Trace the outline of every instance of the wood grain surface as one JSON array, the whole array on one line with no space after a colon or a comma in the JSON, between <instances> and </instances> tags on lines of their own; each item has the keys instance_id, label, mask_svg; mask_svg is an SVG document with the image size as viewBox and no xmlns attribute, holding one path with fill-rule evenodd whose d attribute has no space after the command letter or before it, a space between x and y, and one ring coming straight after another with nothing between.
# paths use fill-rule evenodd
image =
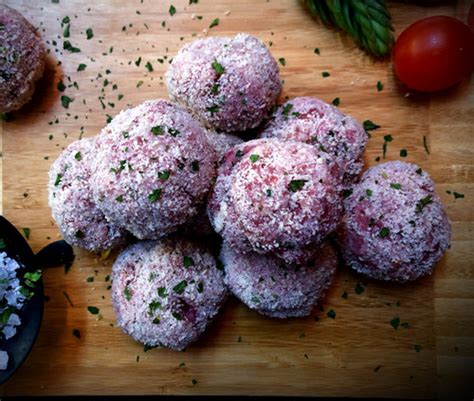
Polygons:
<instances>
[{"instance_id":1,"label":"wood grain surface","mask_svg":"<svg viewBox=\"0 0 474 401\"><path fill-rule=\"evenodd\" d=\"M188 0L157 1L81 0L39 1L1 0L24 13L39 30L50 51L45 76L40 83L32 103L13 115L13 120L3 124L3 214L17 226L31 228L30 243L35 251L59 236L47 204L47 173L50 165L66 145L79 138L93 136L121 109L151 98L168 97L163 79L169 60L182 45L204 35L235 34L244 30L271 44L273 56L287 60L280 70L285 83L282 98L306 95L317 96L329 102L339 96L341 109L362 121L370 119L383 127L372 134L365 159L367 167L376 163L375 158L382 155L383 136L390 133L394 138L388 147L387 160L400 159L400 149L408 149L407 161L415 162L432 175L453 224L453 244L433 275L411 284L395 286L367 280L342 267L321 311L317 309L311 317L282 321L265 318L231 299L205 335L185 352L154 349L147 352L116 327L106 278L110 273L114 255L105 260L77 249L77 260L67 275L61 267L44 271L46 302L44 319L39 338L29 358L12 379L0 387L0 395L63 394L252 394L473 399L474 391L474 218L473 213L474 183L474 83L465 82L450 91L430 96L413 94L396 84L389 61L375 61L358 49L349 38L314 21L297 0L202 0L190 6ZM396 33L423 16L442 14L453 15L465 20L471 1L458 1L431 7L389 2ZM67 15L70 19L70 42L81 50L78 54L64 50L62 19ZM394 329L389 321L397 316L410 327ZM74 99L66 110L60 103L62 94ZM101 308L99 317L87 312L89 304ZM63 94L56 89L60 78L67 87ZM207 30L213 18L219 18L219 25ZM86 39L86 28L92 27L94 38ZM447 190L466 195L456 200ZM171 17L168 11L172 3L178 12ZM326 315L331 308L337 313L334 320ZM378 80L385 86L380 93L375 87ZM151 73L144 67L148 61L154 66ZM80 329L81 339L72 335L74 329ZM358 282L364 290L360 295L355 290ZM87 64L84 71L77 71L79 63ZM323 70L331 73L327 79L321 76ZM425 135L430 154L423 147Z\"/></svg>"}]
</instances>

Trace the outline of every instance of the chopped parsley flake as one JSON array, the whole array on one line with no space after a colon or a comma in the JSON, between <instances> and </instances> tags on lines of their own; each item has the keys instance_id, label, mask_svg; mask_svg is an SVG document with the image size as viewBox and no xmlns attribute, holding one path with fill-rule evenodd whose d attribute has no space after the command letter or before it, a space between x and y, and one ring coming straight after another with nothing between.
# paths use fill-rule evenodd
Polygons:
<instances>
[{"instance_id":1,"label":"chopped parsley flake","mask_svg":"<svg viewBox=\"0 0 474 401\"><path fill-rule=\"evenodd\" d=\"M465 198L465 195L464 194L453 191L453 195L455 199L455 200L461 198Z\"/></svg>"},{"instance_id":2,"label":"chopped parsley flake","mask_svg":"<svg viewBox=\"0 0 474 401\"><path fill-rule=\"evenodd\" d=\"M272 190L271 189L267 189L266 191L266 195L267 197L271 197L272 195Z\"/></svg>"},{"instance_id":3,"label":"chopped parsley flake","mask_svg":"<svg viewBox=\"0 0 474 401\"><path fill-rule=\"evenodd\" d=\"M59 80L57 84L57 87L58 91L63 92L66 88L66 87L62 81L63 80Z\"/></svg>"},{"instance_id":4,"label":"chopped parsley flake","mask_svg":"<svg viewBox=\"0 0 474 401\"><path fill-rule=\"evenodd\" d=\"M80 151L78 151L75 155L74 157L77 161L81 161L82 160L82 156Z\"/></svg>"},{"instance_id":5,"label":"chopped parsley flake","mask_svg":"<svg viewBox=\"0 0 474 401\"><path fill-rule=\"evenodd\" d=\"M67 24L63 32L63 36L66 38L69 38L70 36L70 24Z\"/></svg>"},{"instance_id":6,"label":"chopped parsley flake","mask_svg":"<svg viewBox=\"0 0 474 401\"><path fill-rule=\"evenodd\" d=\"M149 193L148 200L152 203L154 203L160 199L162 194L162 190L161 188L157 188L159 189L155 189L150 195Z\"/></svg>"},{"instance_id":7,"label":"chopped parsley flake","mask_svg":"<svg viewBox=\"0 0 474 401\"><path fill-rule=\"evenodd\" d=\"M157 291L159 296L162 298L164 298L168 296L168 294L165 287L159 287Z\"/></svg>"},{"instance_id":8,"label":"chopped parsley flake","mask_svg":"<svg viewBox=\"0 0 474 401\"><path fill-rule=\"evenodd\" d=\"M345 291L341 294L341 298L346 299L348 298L348 294L347 291Z\"/></svg>"},{"instance_id":9,"label":"chopped parsley flake","mask_svg":"<svg viewBox=\"0 0 474 401\"><path fill-rule=\"evenodd\" d=\"M71 41L65 40L63 44L63 49L66 50L70 51L72 53L77 53L81 51L80 48L75 47L69 42Z\"/></svg>"},{"instance_id":10,"label":"chopped parsley flake","mask_svg":"<svg viewBox=\"0 0 474 401\"><path fill-rule=\"evenodd\" d=\"M87 309L91 314L96 315L99 313L99 308L98 308L94 306L88 306Z\"/></svg>"},{"instance_id":11,"label":"chopped parsley flake","mask_svg":"<svg viewBox=\"0 0 474 401\"><path fill-rule=\"evenodd\" d=\"M90 40L94 36L92 28L87 28L86 31L87 40Z\"/></svg>"},{"instance_id":12,"label":"chopped parsley flake","mask_svg":"<svg viewBox=\"0 0 474 401\"><path fill-rule=\"evenodd\" d=\"M219 18L216 18L212 20L209 26L209 28L212 28L219 25Z\"/></svg>"},{"instance_id":13,"label":"chopped parsley flake","mask_svg":"<svg viewBox=\"0 0 474 401\"><path fill-rule=\"evenodd\" d=\"M155 126L151 128L151 130L152 134L157 135L162 135L164 134L164 130L162 126Z\"/></svg>"},{"instance_id":14,"label":"chopped parsley flake","mask_svg":"<svg viewBox=\"0 0 474 401\"><path fill-rule=\"evenodd\" d=\"M320 49L319 48L315 48L314 51L315 54L320 55Z\"/></svg>"},{"instance_id":15,"label":"chopped parsley flake","mask_svg":"<svg viewBox=\"0 0 474 401\"><path fill-rule=\"evenodd\" d=\"M128 286L126 286L124 290L124 296L127 301L130 301L132 297L132 293Z\"/></svg>"},{"instance_id":16,"label":"chopped parsley flake","mask_svg":"<svg viewBox=\"0 0 474 401\"><path fill-rule=\"evenodd\" d=\"M159 317L155 317L152 322L154 324L158 324L160 323L160 319Z\"/></svg>"},{"instance_id":17,"label":"chopped parsley flake","mask_svg":"<svg viewBox=\"0 0 474 401\"><path fill-rule=\"evenodd\" d=\"M260 158L261 157L257 154L251 154L249 157L250 161L253 163L257 162Z\"/></svg>"},{"instance_id":18,"label":"chopped parsley flake","mask_svg":"<svg viewBox=\"0 0 474 401\"><path fill-rule=\"evenodd\" d=\"M285 58L281 57L283 58L279 58L279 61L282 66L285 66L286 65L286 61Z\"/></svg>"},{"instance_id":19,"label":"chopped parsley flake","mask_svg":"<svg viewBox=\"0 0 474 401\"><path fill-rule=\"evenodd\" d=\"M94 277L92 276L88 277L87 276L86 282L93 282L94 281Z\"/></svg>"},{"instance_id":20,"label":"chopped parsley flake","mask_svg":"<svg viewBox=\"0 0 474 401\"><path fill-rule=\"evenodd\" d=\"M378 125L374 123L370 120L365 120L363 123L363 127L366 131L373 130L380 128L380 125Z\"/></svg>"},{"instance_id":21,"label":"chopped parsley flake","mask_svg":"<svg viewBox=\"0 0 474 401\"><path fill-rule=\"evenodd\" d=\"M400 324L400 318L398 317L396 317L391 320L390 321L390 325L396 330L397 330Z\"/></svg>"},{"instance_id":22,"label":"chopped parsley flake","mask_svg":"<svg viewBox=\"0 0 474 401\"><path fill-rule=\"evenodd\" d=\"M180 314L176 312L172 312L172 315L176 320L181 321L182 319L182 318L181 314Z\"/></svg>"},{"instance_id":23,"label":"chopped parsley flake","mask_svg":"<svg viewBox=\"0 0 474 401\"><path fill-rule=\"evenodd\" d=\"M168 133L173 137L175 137L179 135L180 133L181 132L177 129L173 128L168 128Z\"/></svg>"},{"instance_id":24,"label":"chopped parsley flake","mask_svg":"<svg viewBox=\"0 0 474 401\"><path fill-rule=\"evenodd\" d=\"M408 153L406 149L401 149L400 152L400 157L407 157Z\"/></svg>"},{"instance_id":25,"label":"chopped parsley flake","mask_svg":"<svg viewBox=\"0 0 474 401\"><path fill-rule=\"evenodd\" d=\"M82 232L84 231L78 230L75 233L75 237L79 239L83 239L85 236L86 235Z\"/></svg>"},{"instance_id":26,"label":"chopped parsley flake","mask_svg":"<svg viewBox=\"0 0 474 401\"><path fill-rule=\"evenodd\" d=\"M197 291L200 293L202 293L204 288L204 286L203 282L199 282L198 284Z\"/></svg>"},{"instance_id":27,"label":"chopped parsley flake","mask_svg":"<svg viewBox=\"0 0 474 401\"><path fill-rule=\"evenodd\" d=\"M289 103L287 103L282 109L282 114L285 118L286 121L288 118L289 113L293 107L293 104Z\"/></svg>"},{"instance_id":28,"label":"chopped parsley flake","mask_svg":"<svg viewBox=\"0 0 474 401\"><path fill-rule=\"evenodd\" d=\"M63 174L57 174L56 180L55 181L54 186L58 186L61 182L63 176L61 175Z\"/></svg>"},{"instance_id":29,"label":"chopped parsley flake","mask_svg":"<svg viewBox=\"0 0 474 401\"><path fill-rule=\"evenodd\" d=\"M148 306L148 312L149 316L151 316L155 313L156 309L160 309L162 308L162 304L158 301L156 300L152 300L152 301Z\"/></svg>"},{"instance_id":30,"label":"chopped parsley flake","mask_svg":"<svg viewBox=\"0 0 474 401\"><path fill-rule=\"evenodd\" d=\"M218 76L222 75L225 71L224 67L215 59L214 60L212 63L212 67Z\"/></svg>"},{"instance_id":31,"label":"chopped parsley flake","mask_svg":"<svg viewBox=\"0 0 474 401\"><path fill-rule=\"evenodd\" d=\"M184 280L182 281L173 287L173 291L178 294L182 294L186 288L188 284L186 280Z\"/></svg>"},{"instance_id":32,"label":"chopped parsley flake","mask_svg":"<svg viewBox=\"0 0 474 401\"><path fill-rule=\"evenodd\" d=\"M207 109L206 110L212 114L219 112L220 109L218 105L214 105L210 107L205 108Z\"/></svg>"},{"instance_id":33,"label":"chopped parsley flake","mask_svg":"<svg viewBox=\"0 0 474 401\"><path fill-rule=\"evenodd\" d=\"M373 195L373 191L369 189L366 189L366 194L369 198L370 197Z\"/></svg>"},{"instance_id":34,"label":"chopped parsley flake","mask_svg":"<svg viewBox=\"0 0 474 401\"><path fill-rule=\"evenodd\" d=\"M332 104L335 106L339 106L340 104L340 99L341 98L337 97L336 98L332 100Z\"/></svg>"},{"instance_id":35,"label":"chopped parsley flake","mask_svg":"<svg viewBox=\"0 0 474 401\"><path fill-rule=\"evenodd\" d=\"M418 214L422 212L425 207L426 206L432 203L433 203L432 196L430 195L426 196L426 197L419 200L416 205L415 212Z\"/></svg>"},{"instance_id":36,"label":"chopped parsley flake","mask_svg":"<svg viewBox=\"0 0 474 401\"><path fill-rule=\"evenodd\" d=\"M211 93L213 94L217 94L219 91L219 84L214 84L211 89Z\"/></svg>"},{"instance_id":37,"label":"chopped parsley flake","mask_svg":"<svg viewBox=\"0 0 474 401\"><path fill-rule=\"evenodd\" d=\"M199 382L197 380L193 378L192 380L192 384L195 385Z\"/></svg>"},{"instance_id":38,"label":"chopped parsley flake","mask_svg":"<svg viewBox=\"0 0 474 401\"><path fill-rule=\"evenodd\" d=\"M391 183L390 186L391 188L399 190L402 188L401 184L397 183Z\"/></svg>"},{"instance_id":39,"label":"chopped parsley flake","mask_svg":"<svg viewBox=\"0 0 474 401\"><path fill-rule=\"evenodd\" d=\"M194 261L191 257L187 256L184 256L183 259L183 266L187 268L194 265Z\"/></svg>"},{"instance_id":40,"label":"chopped parsley flake","mask_svg":"<svg viewBox=\"0 0 474 401\"><path fill-rule=\"evenodd\" d=\"M78 72L83 71L86 69L87 65L83 63L80 63L77 68L77 70Z\"/></svg>"},{"instance_id":41,"label":"chopped parsley flake","mask_svg":"<svg viewBox=\"0 0 474 401\"><path fill-rule=\"evenodd\" d=\"M68 109L71 102L73 102L74 99L73 99L66 95L62 95L61 98L61 103L64 108Z\"/></svg>"},{"instance_id":42,"label":"chopped parsley flake","mask_svg":"<svg viewBox=\"0 0 474 401\"><path fill-rule=\"evenodd\" d=\"M199 163L199 161L195 160L194 159L191 163L192 171L195 171L196 172L200 170Z\"/></svg>"},{"instance_id":43,"label":"chopped parsley flake","mask_svg":"<svg viewBox=\"0 0 474 401\"><path fill-rule=\"evenodd\" d=\"M358 295L362 294L365 290L365 288L358 282L356 285L354 290L357 295Z\"/></svg>"},{"instance_id":44,"label":"chopped parsley flake","mask_svg":"<svg viewBox=\"0 0 474 401\"><path fill-rule=\"evenodd\" d=\"M172 16L176 14L176 7L175 9L174 5L170 5L169 9L169 13L171 17Z\"/></svg>"},{"instance_id":45,"label":"chopped parsley flake","mask_svg":"<svg viewBox=\"0 0 474 401\"><path fill-rule=\"evenodd\" d=\"M153 71L153 67L151 63L148 61L145 66L148 71L151 72Z\"/></svg>"},{"instance_id":46,"label":"chopped parsley flake","mask_svg":"<svg viewBox=\"0 0 474 401\"><path fill-rule=\"evenodd\" d=\"M79 329L73 329L72 333L73 335L74 336L79 339L81 338L81 334Z\"/></svg>"},{"instance_id":47,"label":"chopped parsley flake","mask_svg":"<svg viewBox=\"0 0 474 401\"><path fill-rule=\"evenodd\" d=\"M141 55L135 62L135 64L137 67L140 66L142 60Z\"/></svg>"},{"instance_id":48,"label":"chopped parsley flake","mask_svg":"<svg viewBox=\"0 0 474 401\"><path fill-rule=\"evenodd\" d=\"M323 73L321 74L323 78L329 77L330 75L330 73L326 71L323 71L325 72L321 72Z\"/></svg>"},{"instance_id":49,"label":"chopped parsley flake","mask_svg":"<svg viewBox=\"0 0 474 401\"><path fill-rule=\"evenodd\" d=\"M302 189L308 180L302 179L298 180L294 180L290 181L289 186L289 190L292 192L296 192Z\"/></svg>"},{"instance_id":50,"label":"chopped parsley flake","mask_svg":"<svg viewBox=\"0 0 474 401\"><path fill-rule=\"evenodd\" d=\"M416 352L420 352L422 350L422 346L418 344L416 344L414 345L414 349Z\"/></svg>"},{"instance_id":51,"label":"chopped parsley flake","mask_svg":"<svg viewBox=\"0 0 474 401\"><path fill-rule=\"evenodd\" d=\"M0 249L4 249L6 248L6 244L4 238L0 238Z\"/></svg>"},{"instance_id":52,"label":"chopped parsley flake","mask_svg":"<svg viewBox=\"0 0 474 401\"><path fill-rule=\"evenodd\" d=\"M331 309L327 312L327 316L332 319L335 319L336 317L336 312L332 309Z\"/></svg>"},{"instance_id":53,"label":"chopped parsley flake","mask_svg":"<svg viewBox=\"0 0 474 401\"><path fill-rule=\"evenodd\" d=\"M158 172L158 178L163 181L167 181L170 176L170 172L169 170L166 170Z\"/></svg>"},{"instance_id":54,"label":"chopped parsley flake","mask_svg":"<svg viewBox=\"0 0 474 401\"><path fill-rule=\"evenodd\" d=\"M390 232L389 228L385 227L381 227L383 228L379 231L379 235L382 239L383 238L387 237L390 233Z\"/></svg>"},{"instance_id":55,"label":"chopped parsley flake","mask_svg":"<svg viewBox=\"0 0 474 401\"><path fill-rule=\"evenodd\" d=\"M378 92L382 91L384 86L381 82L382 81L377 81L376 87Z\"/></svg>"},{"instance_id":56,"label":"chopped parsley flake","mask_svg":"<svg viewBox=\"0 0 474 401\"><path fill-rule=\"evenodd\" d=\"M21 230L23 230L24 235L26 239L29 239L30 233L30 228L26 227L25 227Z\"/></svg>"}]
</instances>

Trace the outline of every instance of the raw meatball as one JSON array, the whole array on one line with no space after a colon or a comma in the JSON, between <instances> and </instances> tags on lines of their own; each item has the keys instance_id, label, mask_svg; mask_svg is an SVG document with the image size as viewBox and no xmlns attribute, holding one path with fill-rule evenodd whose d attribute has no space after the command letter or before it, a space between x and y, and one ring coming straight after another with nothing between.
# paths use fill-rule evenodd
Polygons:
<instances>
[{"instance_id":1,"label":"raw meatball","mask_svg":"<svg viewBox=\"0 0 474 401\"><path fill-rule=\"evenodd\" d=\"M95 137L72 142L61 154L52 165L49 172L49 205L52 210L52 215L62 235L67 242L90 251L97 252L113 248L124 242L126 235L125 231L108 222L93 200L90 185L91 167L94 156Z\"/></svg>"},{"instance_id":2,"label":"raw meatball","mask_svg":"<svg viewBox=\"0 0 474 401\"><path fill-rule=\"evenodd\" d=\"M167 86L171 98L184 106L206 126L220 131L229 132L243 131L256 127L266 118L282 87L276 62L261 40L255 37L241 33L234 37L211 37L195 41L183 47L174 58L166 75Z\"/></svg>"},{"instance_id":3,"label":"raw meatball","mask_svg":"<svg viewBox=\"0 0 474 401\"><path fill-rule=\"evenodd\" d=\"M120 254L113 266L112 273L112 302L119 327L137 341L152 346L159 345L181 351L197 339L216 315L227 294L222 271L217 268L214 257L191 242L173 238L157 241L140 242L129 247Z\"/></svg>"},{"instance_id":4,"label":"raw meatball","mask_svg":"<svg viewBox=\"0 0 474 401\"><path fill-rule=\"evenodd\" d=\"M226 242L240 252L244 253L252 251L262 254L272 253L282 258L288 263L303 262L308 253L302 248L319 243L336 228L342 211L342 202L339 194L340 180L336 166L318 156L317 151L310 145L294 141L280 141L276 139L262 139L243 143L227 153L220 169L214 190L209 200L208 209L210 220L216 232L220 234Z\"/></svg>"},{"instance_id":5,"label":"raw meatball","mask_svg":"<svg viewBox=\"0 0 474 401\"><path fill-rule=\"evenodd\" d=\"M424 275L432 273L436 263L450 246L451 228L450 222L438 196L434 191L434 184L428 174L415 165L398 161L378 165L369 169L363 176L360 183L355 186L352 194L345 201L345 213L340 234L340 243L345 261L355 270L375 279L400 282L412 281Z\"/></svg>"},{"instance_id":6,"label":"raw meatball","mask_svg":"<svg viewBox=\"0 0 474 401\"><path fill-rule=\"evenodd\" d=\"M45 62L45 50L40 37L35 28L18 12L5 5L0 5L0 42L1 46L0 59L0 113L4 113L17 110L30 100L34 91L35 83L43 74Z\"/></svg>"},{"instance_id":7,"label":"raw meatball","mask_svg":"<svg viewBox=\"0 0 474 401\"><path fill-rule=\"evenodd\" d=\"M98 140L98 150L91 182L95 201L108 219L118 226L126 229L140 239L157 239L175 230L194 215L207 193L215 177L216 155L208 143L204 131L187 112L176 105L164 100L152 100L122 112L104 128Z\"/></svg>"},{"instance_id":8,"label":"raw meatball","mask_svg":"<svg viewBox=\"0 0 474 401\"><path fill-rule=\"evenodd\" d=\"M299 97L289 100L278 108L259 137L270 138L291 139L311 144L317 148L321 154L336 162L344 173L344 180L348 185L358 179L363 167L363 156L368 140L368 135L362 126L353 118L345 115L337 108L319 99L311 97Z\"/></svg>"},{"instance_id":9,"label":"raw meatball","mask_svg":"<svg viewBox=\"0 0 474 401\"><path fill-rule=\"evenodd\" d=\"M273 317L282 318L305 316L310 314L314 306L322 301L335 275L337 264L337 259L335 251L329 244L325 243L316 250L314 259L302 266L286 265L278 258L260 255L255 253L241 254L224 244L220 257L225 269L225 282L235 296L248 306L262 314Z\"/></svg>"}]
</instances>

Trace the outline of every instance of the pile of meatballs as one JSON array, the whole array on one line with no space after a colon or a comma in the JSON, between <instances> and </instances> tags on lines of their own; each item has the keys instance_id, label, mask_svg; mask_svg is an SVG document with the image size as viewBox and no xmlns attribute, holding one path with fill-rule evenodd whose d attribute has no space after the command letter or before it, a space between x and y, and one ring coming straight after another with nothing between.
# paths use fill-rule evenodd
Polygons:
<instances>
[{"instance_id":1,"label":"pile of meatballs","mask_svg":"<svg viewBox=\"0 0 474 401\"><path fill-rule=\"evenodd\" d=\"M250 308L266 316L284 318L306 316L321 301L334 278L341 256L346 265L371 278L394 282L408 282L430 273L450 244L450 223L429 175L416 165L398 161L379 164L362 173L368 136L361 124L335 107L313 97L301 97L288 100L278 107L274 106L282 86L276 61L261 40L246 34L233 37L215 37L198 40L183 47L174 58L166 74L166 82L171 100L151 100L120 113L95 137L74 142L54 161L49 174L49 201L53 217L66 241L93 253L123 247L112 269L112 301L118 325L136 340L149 346L160 346L182 350L199 337L216 315L230 292ZM249 130L257 133L256 139L243 141Z\"/></svg>"}]
</instances>

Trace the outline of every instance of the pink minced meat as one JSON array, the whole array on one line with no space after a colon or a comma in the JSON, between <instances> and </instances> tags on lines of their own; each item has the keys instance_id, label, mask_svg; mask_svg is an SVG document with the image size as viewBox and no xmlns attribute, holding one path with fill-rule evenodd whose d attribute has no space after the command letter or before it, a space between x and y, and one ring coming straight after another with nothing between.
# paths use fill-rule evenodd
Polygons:
<instances>
[{"instance_id":1,"label":"pink minced meat","mask_svg":"<svg viewBox=\"0 0 474 401\"><path fill-rule=\"evenodd\" d=\"M289 100L279 107L265 127L259 137L268 138L292 139L313 145L320 151L321 155L335 161L344 173L344 181L349 184L355 181L359 178L364 163L363 156L368 140L368 136L361 124L351 117L343 114L339 109L319 99L311 97L298 97Z\"/></svg>"},{"instance_id":2,"label":"pink minced meat","mask_svg":"<svg viewBox=\"0 0 474 401\"><path fill-rule=\"evenodd\" d=\"M272 253L284 259L287 263L302 262L308 257L308 252L303 248L319 243L336 228L342 211L342 203L340 195L340 178L337 167L319 156L316 150L310 145L294 141L282 141L275 139L261 139L246 142L231 149L226 155L219 169L217 181L208 203L208 213L215 231L221 235L226 242L240 252L253 251L262 254Z\"/></svg>"},{"instance_id":3,"label":"pink minced meat","mask_svg":"<svg viewBox=\"0 0 474 401\"><path fill-rule=\"evenodd\" d=\"M45 49L37 30L17 11L3 4L0 7L0 45L1 49L0 56L0 113L4 113L17 110L30 100L34 91L35 83L43 74L45 62Z\"/></svg>"},{"instance_id":4,"label":"pink minced meat","mask_svg":"<svg viewBox=\"0 0 474 401\"><path fill-rule=\"evenodd\" d=\"M150 346L161 346L179 350L183 350L201 335L218 312L227 295L223 272L217 268L216 261L212 255L191 242L176 238L169 238L156 241L140 242L125 249L119 256L113 266L112 273L112 301L117 320L118 326L137 341Z\"/></svg>"},{"instance_id":5,"label":"pink minced meat","mask_svg":"<svg viewBox=\"0 0 474 401\"><path fill-rule=\"evenodd\" d=\"M125 231L108 222L92 198L92 193L90 185L91 167L95 154L95 138L87 138L72 143L63 151L50 168L48 188L49 194L49 205L52 210L52 215L61 233L66 241L71 244L94 252L111 249L123 243L126 238Z\"/></svg>"},{"instance_id":6,"label":"pink minced meat","mask_svg":"<svg viewBox=\"0 0 474 401\"><path fill-rule=\"evenodd\" d=\"M109 221L129 231L140 239L157 239L175 230L195 215L200 204L204 199L215 177L216 155L208 143L204 131L184 109L166 100L151 100L131 109L124 110L103 129L97 141L97 151L91 183L95 201Z\"/></svg>"},{"instance_id":7,"label":"pink minced meat","mask_svg":"<svg viewBox=\"0 0 474 401\"><path fill-rule=\"evenodd\" d=\"M251 35L241 33L233 37L213 37L197 40L183 47L173 59L166 76L168 91L171 98L184 106L207 127L226 132L237 132L257 127L267 116L281 90L281 84L277 63L261 40Z\"/></svg>"},{"instance_id":8,"label":"pink minced meat","mask_svg":"<svg viewBox=\"0 0 474 401\"><path fill-rule=\"evenodd\" d=\"M279 258L261 255L253 252L245 254L239 253L224 243L220 257L225 269L225 281L231 292L250 308L256 310L260 313L271 317L284 318L306 316L310 314L314 306L321 303L334 277L338 261L332 245L325 243L315 250L315 257L302 266L286 265Z\"/></svg>"},{"instance_id":9,"label":"pink minced meat","mask_svg":"<svg viewBox=\"0 0 474 401\"><path fill-rule=\"evenodd\" d=\"M434 184L428 174L415 165L398 161L378 165L365 172L360 183L353 188L353 192L345 201L345 214L339 236L341 249L346 263L359 272L376 279L399 282L411 281L432 272L437 262L450 246L451 230L450 222L438 196L434 191Z\"/></svg>"}]
</instances>

